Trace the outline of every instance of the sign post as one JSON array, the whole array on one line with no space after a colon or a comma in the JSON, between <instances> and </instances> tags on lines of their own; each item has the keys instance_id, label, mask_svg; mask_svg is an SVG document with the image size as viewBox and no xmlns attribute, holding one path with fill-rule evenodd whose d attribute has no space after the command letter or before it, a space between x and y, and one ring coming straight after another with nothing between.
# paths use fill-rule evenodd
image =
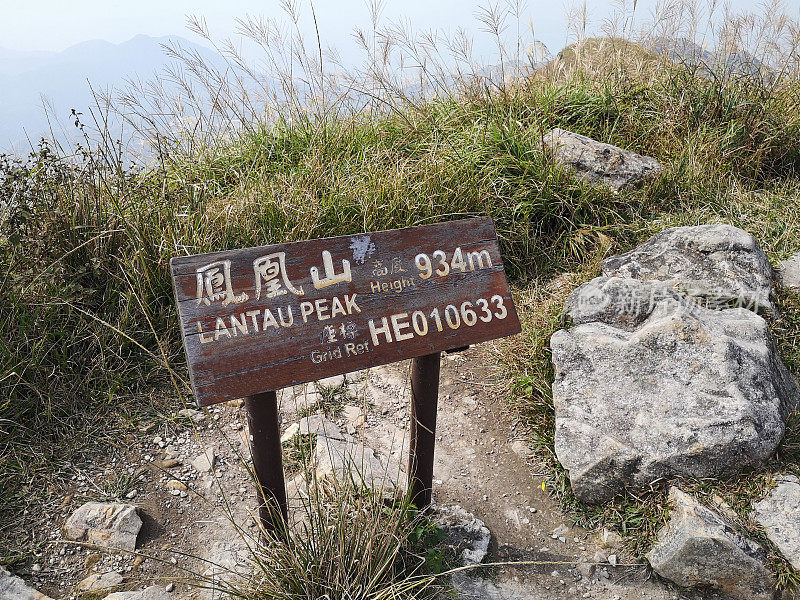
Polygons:
<instances>
[{"instance_id":1,"label":"sign post","mask_svg":"<svg viewBox=\"0 0 800 600\"><path fill-rule=\"evenodd\" d=\"M286 516L286 499L280 451L278 408L275 391L281 388L406 359L413 358L411 440L409 455L409 491L417 507L430 505L439 374L440 352L518 333L521 328L507 284L492 219L481 217L432 225L172 258L170 264L191 382L198 405L205 406L237 398L246 400L255 473L260 483L260 515L268 527L276 515Z\"/></svg>"},{"instance_id":2,"label":"sign post","mask_svg":"<svg viewBox=\"0 0 800 600\"><path fill-rule=\"evenodd\" d=\"M276 391L269 391L246 397L245 404L247 414L251 453L253 460L253 468L257 483L257 494L259 498L259 518L264 528L275 530L278 524L274 520L278 515L286 521L287 515L287 505L280 438L278 406Z\"/></svg>"},{"instance_id":3,"label":"sign post","mask_svg":"<svg viewBox=\"0 0 800 600\"><path fill-rule=\"evenodd\" d=\"M432 494L433 466L440 366L440 352L412 359L411 388L412 389L410 435L408 485L409 495L412 503L419 508L424 508L431 504Z\"/></svg>"}]
</instances>

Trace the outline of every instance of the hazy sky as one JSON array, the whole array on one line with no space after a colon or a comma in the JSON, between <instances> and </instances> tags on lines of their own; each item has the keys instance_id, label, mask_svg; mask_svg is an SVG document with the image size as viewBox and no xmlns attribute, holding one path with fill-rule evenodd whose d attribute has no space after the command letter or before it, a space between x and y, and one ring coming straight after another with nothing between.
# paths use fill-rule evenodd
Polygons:
<instances>
[{"instance_id":1,"label":"hazy sky","mask_svg":"<svg viewBox=\"0 0 800 600\"><path fill-rule=\"evenodd\" d=\"M236 18L247 14L273 16L281 15L280 1L275 0L39 0L0 0L0 47L21 50L60 50L84 40L102 39L117 43L141 33L154 36L176 34L191 38L185 27L187 14L204 15L214 34L224 38L234 31ZM401 17L408 19L416 29L431 28L453 30L459 25L476 34L481 26L474 16L479 6L487 6L487 0L386 0L382 14L385 22ZM367 26L369 13L367 0L315 0L314 5L323 40L347 52L354 26ZM559 50L567 40L565 17L568 7L580 4L566 0L528 0L525 4L525 13L533 24L537 37L553 51ZM598 28L620 3L612 0L588 0L587 5L591 25ZM658 0L639 0L636 12L640 21L647 18ZM735 9L751 8L758 3L753 0L730 0ZM800 0L788 0L785 5L795 14L800 13ZM489 40L481 41L479 34L476 51L488 50ZM308 13L308 0L298 0Z\"/></svg>"}]
</instances>

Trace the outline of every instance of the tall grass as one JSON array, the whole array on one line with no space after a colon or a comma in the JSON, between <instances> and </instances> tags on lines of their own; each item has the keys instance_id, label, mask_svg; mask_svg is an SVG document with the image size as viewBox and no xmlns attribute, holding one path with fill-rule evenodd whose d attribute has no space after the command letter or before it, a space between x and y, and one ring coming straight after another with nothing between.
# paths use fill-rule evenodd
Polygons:
<instances>
[{"instance_id":1,"label":"tall grass","mask_svg":"<svg viewBox=\"0 0 800 600\"><path fill-rule=\"evenodd\" d=\"M252 18L241 22L242 35L261 50L271 73L256 71L235 44L216 44L227 68L210 65L178 47L168 49L184 66L146 84L133 84L110 102L151 145L151 163L124 168L118 144L99 133L74 153L45 143L25 160L0 160L0 476L0 561L23 557L35 511L24 515L24 508L47 493L39 482L99 447L98 436L111 438L149 411L169 411L189 396L167 265L174 255L405 226L486 213L495 219L508 272L520 288L530 284L545 290L548 280L562 271L583 272L609 248L627 247L646 231L674 220L737 218L751 229L786 224L774 255L796 249L795 202L800 144L796 45L789 43L797 23L787 19L777 41L758 59L763 69L710 76L703 65L677 63L628 42L645 39L628 24L603 41L581 37L544 70L534 70L537 52L525 52L525 39L506 51L504 32L525 16L518 4L482 13L481 20L501 49L495 66L473 60L466 36L417 35L398 25L382 26L374 6L372 30L357 33L365 55L365 67L348 73L315 41L299 38L301 10L292 2L286 4L290 28ZM663 176L641 188L617 194L573 181L542 149L542 135L556 125L656 157L667 165ZM547 294L531 304L528 347L510 366L519 374L520 405L548 406L549 373L546 341L556 322L557 303ZM757 213L753 199L774 198L772 209ZM213 43L202 20L191 26Z\"/></svg>"}]
</instances>

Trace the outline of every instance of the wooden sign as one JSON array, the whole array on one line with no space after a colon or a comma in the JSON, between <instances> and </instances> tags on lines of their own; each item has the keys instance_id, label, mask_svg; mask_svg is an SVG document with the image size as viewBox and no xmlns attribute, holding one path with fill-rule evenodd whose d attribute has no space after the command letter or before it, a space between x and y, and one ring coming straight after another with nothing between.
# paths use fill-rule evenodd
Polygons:
<instances>
[{"instance_id":1,"label":"wooden sign","mask_svg":"<svg viewBox=\"0 0 800 600\"><path fill-rule=\"evenodd\" d=\"M432 225L173 258L170 263L191 380L197 402L201 406L252 395L330 376L473 344L518 333L521 329L507 284L492 219L483 217Z\"/></svg>"}]
</instances>

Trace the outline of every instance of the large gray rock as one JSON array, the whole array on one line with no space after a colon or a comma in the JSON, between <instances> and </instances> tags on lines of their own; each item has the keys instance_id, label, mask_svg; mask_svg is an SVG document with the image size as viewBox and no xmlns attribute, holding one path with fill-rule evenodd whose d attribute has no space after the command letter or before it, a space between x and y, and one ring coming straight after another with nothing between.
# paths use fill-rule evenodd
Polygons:
<instances>
[{"instance_id":1,"label":"large gray rock","mask_svg":"<svg viewBox=\"0 0 800 600\"><path fill-rule=\"evenodd\" d=\"M606 259L603 264L603 275L664 282L682 294L701 299L711 308L738 306L748 308L757 312L772 310L770 296L773 271L767 258L752 235L738 228L728 225L703 225L699 226L670 228L658 234L630 252Z\"/></svg>"},{"instance_id":2,"label":"large gray rock","mask_svg":"<svg viewBox=\"0 0 800 600\"><path fill-rule=\"evenodd\" d=\"M712 310L681 297L663 283L600 277L578 288L565 304L576 326L556 332L551 339L552 358L555 368L553 391L556 423L555 448L558 459L568 471L575 495L584 503L602 503L627 488L643 489L659 479L679 476L709 477L733 473L747 466L758 466L772 454L784 435L785 419L796 404L799 390L780 360L766 320L743 308Z\"/></svg>"},{"instance_id":3,"label":"large gray rock","mask_svg":"<svg viewBox=\"0 0 800 600\"><path fill-rule=\"evenodd\" d=\"M605 185L615 192L637 184L659 173L664 167L654 159L608 144L599 142L585 136L557 128L547 133L543 139L544 145L551 151L557 162L571 171L578 177L596 185Z\"/></svg>"},{"instance_id":4,"label":"large gray rock","mask_svg":"<svg viewBox=\"0 0 800 600\"><path fill-rule=\"evenodd\" d=\"M731 598L742 600L772 600L776 592L776 579L766 565L765 553L759 545L741 536L730 523L677 488L671 488L670 499L674 506L668 525L659 532L657 543L647 555L648 560L656 573L682 587L709 587Z\"/></svg>"},{"instance_id":5,"label":"large gray rock","mask_svg":"<svg viewBox=\"0 0 800 600\"><path fill-rule=\"evenodd\" d=\"M142 526L142 521L138 514L135 506L127 504L88 502L76 510L68 519L64 527L64 534L67 539L85 542L89 545L110 550L116 550L130 552L135 550L137 536Z\"/></svg>"},{"instance_id":6,"label":"large gray rock","mask_svg":"<svg viewBox=\"0 0 800 600\"><path fill-rule=\"evenodd\" d=\"M800 570L800 483L797 477L789 475L780 478L776 487L769 492L765 498L754 505L754 519L763 526L768 537L777 547L794 568Z\"/></svg>"},{"instance_id":7,"label":"large gray rock","mask_svg":"<svg viewBox=\"0 0 800 600\"><path fill-rule=\"evenodd\" d=\"M34 589L27 586L21 578L12 575L0 565L0 600L53 600Z\"/></svg>"}]
</instances>

